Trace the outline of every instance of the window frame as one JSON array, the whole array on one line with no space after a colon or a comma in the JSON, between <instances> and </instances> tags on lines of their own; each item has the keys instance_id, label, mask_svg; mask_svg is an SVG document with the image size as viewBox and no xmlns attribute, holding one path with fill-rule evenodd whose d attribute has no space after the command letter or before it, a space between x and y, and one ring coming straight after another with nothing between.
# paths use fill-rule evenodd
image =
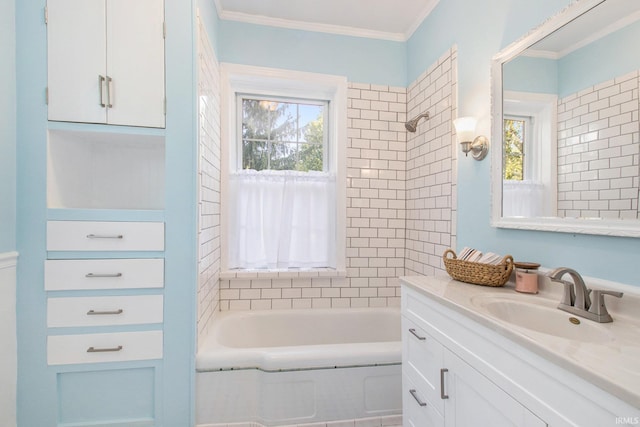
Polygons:
<instances>
[{"instance_id":1,"label":"window frame","mask_svg":"<svg viewBox=\"0 0 640 427\"><path fill-rule=\"evenodd\" d=\"M228 206L228 181L230 173L238 170L236 166L241 165L241 150L236 150L239 130L236 117L238 110L237 94L249 94L257 96L289 98L294 99L315 99L328 101L328 111L329 125L325 133L327 140L326 167L329 172L335 174L336 188L336 277L342 277L346 268L347 182L346 174L347 123L347 104L348 86L347 77L227 63L221 63L221 206ZM228 272L228 235L229 231L226 212L222 208L220 237L221 241L221 271ZM264 270L264 274L272 274L271 270ZM251 271L259 276L263 271Z\"/></svg>"}]
</instances>

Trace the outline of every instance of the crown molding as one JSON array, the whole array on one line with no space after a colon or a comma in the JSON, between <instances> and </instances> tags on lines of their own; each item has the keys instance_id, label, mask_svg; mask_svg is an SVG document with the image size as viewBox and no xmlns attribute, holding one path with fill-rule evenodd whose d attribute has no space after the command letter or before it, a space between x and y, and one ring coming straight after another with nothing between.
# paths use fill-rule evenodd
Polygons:
<instances>
[{"instance_id":1,"label":"crown molding","mask_svg":"<svg viewBox=\"0 0 640 427\"><path fill-rule=\"evenodd\" d=\"M357 37L379 39L400 42L406 41L404 34L400 33L393 33L350 27L336 25L317 23L290 20L236 12L222 11L219 15L220 19L225 20L241 22L252 24L290 29L333 34Z\"/></svg>"},{"instance_id":2,"label":"crown molding","mask_svg":"<svg viewBox=\"0 0 640 427\"><path fill-rule=\"evenodd\" d=\"M420 26L422 23L438 4L440 0L428 0L425 6L417 16L412 25L403 33L387 32L354 27L292 20L277 18L231 11L225 11L221 4L221 0L214 0L214 2L218 15L221 20L225 20L282 28L349 36L385 40L399 42L406 42Z\"/></svg>"}]
</instances>

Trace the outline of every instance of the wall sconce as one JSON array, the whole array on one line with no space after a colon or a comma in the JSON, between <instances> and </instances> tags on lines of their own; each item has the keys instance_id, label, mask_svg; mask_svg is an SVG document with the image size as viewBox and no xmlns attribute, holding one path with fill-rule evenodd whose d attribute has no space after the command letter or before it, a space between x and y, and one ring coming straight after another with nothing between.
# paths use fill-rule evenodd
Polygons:
<instances>
[{"instance_id":1,"label":"wall sconce","mask_svg":"<svg viewBox=\"0 0 640 427\"><path fill-rule=\"evenodd\" d=\"M457 138L462 147L462 151L467 157L469 152L471 152L474 159L479 161L486 157L488 150L489 140L484 136L475 136L475 129L477 120L473 117L462 117L452 121L456 130Z\"/></svg>"}]
</instances>

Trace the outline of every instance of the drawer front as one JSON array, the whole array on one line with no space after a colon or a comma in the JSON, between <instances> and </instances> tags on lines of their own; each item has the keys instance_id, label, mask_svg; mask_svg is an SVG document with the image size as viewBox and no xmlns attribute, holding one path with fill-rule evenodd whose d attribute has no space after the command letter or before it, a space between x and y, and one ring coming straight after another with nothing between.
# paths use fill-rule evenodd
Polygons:
<instances>
[{"instance_id":1,"label":"drawer front","mask_svg":"<svg viewBox=\"0 0 640 427\"><path fill-rule=\"evenodd\" d=\"M47 298L47 327L73 327L141 324L163 323L163 295L146 295L144 296L89 297Z\"/></svg>"},{"instance_id":2,"label":"drawer front","mask_svg":"<svg viewBox=\"0 0 640 427\"><path fill-rule=\"evenodd\" d=\"M164 259L99 259L95 260L45 260L45 290L51 291L60 290L125 289L136 288L162 288L164 284Z\"/></svg>"},{"instance_id":3,"label":"drawer front","mask_svg":"<svg viewBox=\"0 0 640 427\"><path fill-rule=\"evenodd\" d=\"M161 359L163 355L163 336L162 331L146 331L142 332L134 332L48 336L47 341L47 360L49 365L77 364L88 363L115 362L156 359Z\"/></svg>"},{"instance_id":4,"label":"drawer front","mask_svg":"<svg viewBox=\"0 0 640 427\"><path fill-rule=\"evenodd\" d=\"M47 250L52 251L164 251L164 223L160 222L104 222L82 221L47 221Z\"/></svg>"},{"instance_id":5,"label":"drawer front","mask_svg":"<svg viewBox=\"0 0 640 427\"><path fill-rule=\"evenodd\" d=\"M410 427L444 427L444 418L426 398L408 375L404 374L402 379L403 389L403 425Z\"/></svg>"},{"instance_id":6,"label":"drawer front","mask_svg":"<svg viewBox=\"0 0 640 427\"><path fill-rule=\"evenodd\" d=\"M404 317L402 318L403 338L403 368L420 390L423 396L442 414L444 410L444 401L441 397L441 385L442 375L441 370L444 366L444 347L415 323Z\"/></svg>"}]
</instances>

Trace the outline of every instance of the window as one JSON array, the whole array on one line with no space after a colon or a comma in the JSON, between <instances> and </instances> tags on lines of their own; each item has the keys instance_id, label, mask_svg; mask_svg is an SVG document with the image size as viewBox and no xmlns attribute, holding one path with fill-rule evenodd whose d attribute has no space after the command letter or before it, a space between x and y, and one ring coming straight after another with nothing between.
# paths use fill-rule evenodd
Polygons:
<instances>
[{"instance_id":1,"label":"window","mask_svg":"<svg viewBox=\"0 0 640 427\"><path fill-rule=\"evenodd\" d=\"M223 153L227 153L228 160L223 161L223 205L227 207L222 213L223 269L247 269L258 270L322 268L344 269L346 233L346 156L345 152L346 126L346 78L225 64L223 68L224 100L229 114L223 119Z\"/></svg>"},{"instance_id":2,"label":"window","mask_svg":"<svg viewBox=\"0 0 640 427\"><path fill-rule=\"evenodd\" d=\"M531 117L505 116L504 120L503 173L503 179L510 180L521 181L525 179L525 149L529 152L527 139L529 135Z\"/></svg>"},{"instance_id":3,"label":"window","mask_svg":"<svg viewBox=\"0 0 640 427\"><path fill-rule=\"evenodd\" d=\"M327 137L324 127L327 122L328 102L320 100L289 100L272 97L268 98L240 94L238 102L241 111L238 115L241 119L241 151L242 169L271 170L324 171L327 164L325 157Z\"/></svg>"}]
</instances>

